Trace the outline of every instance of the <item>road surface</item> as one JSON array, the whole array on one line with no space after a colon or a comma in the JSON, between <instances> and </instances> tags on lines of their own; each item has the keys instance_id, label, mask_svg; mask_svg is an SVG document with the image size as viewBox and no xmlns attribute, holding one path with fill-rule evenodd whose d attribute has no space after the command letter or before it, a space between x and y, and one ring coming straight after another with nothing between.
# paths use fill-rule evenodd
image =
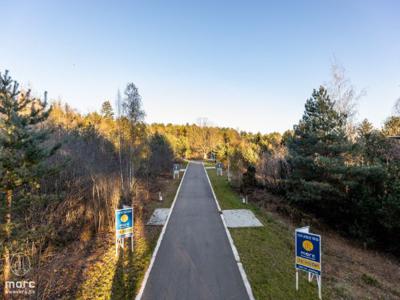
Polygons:
<instances>
[{"instance_id":1,"label":"road surface","mask_svg":"<svg viewBox=\"0 0 400 300\"><path fill-rule=\"evenodd\" d=\"M201 299L208 300L219 300L230 299L245 300L249 299L226 233L202 164L191 162L188 166L185 176L163 238L156 256L142 295L142 300L193 300Z\"/></svg>"}]
</instances>

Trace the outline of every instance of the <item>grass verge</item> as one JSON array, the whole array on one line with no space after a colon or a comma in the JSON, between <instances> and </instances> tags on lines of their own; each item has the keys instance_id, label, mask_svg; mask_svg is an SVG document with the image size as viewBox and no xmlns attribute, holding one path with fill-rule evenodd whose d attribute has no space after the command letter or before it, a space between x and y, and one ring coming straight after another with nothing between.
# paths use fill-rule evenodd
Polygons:
<instances>
[{"instance_id":1,"label":"grass verge","mask_svg":"<svg viewBox=\"0 0 400 300\"><path fill-rule=\"evenodd\" d=\"M205 167L215 167L216 163L217 162L210 160L206 160L208 161L204 161L203 163Z\"/></svg>"},{"instance_id":2,"label":"grass verge","mask_svg":"<svg viewBox=\"0 0 400 300\"><path fill-rule=\"evenodd\" d=\"M398 258L372 250L365 249L357 242L343 237L337 232L326 226L310 215L306 215L294 208L289 206L286 201L263 190L258 190L251 194L249 205L242 204L237 194L232 188L225 177L217 177L215 170L207 170L222 209L229 209L246 208L252 210L266 227L260 228L230 229L231 234L239 253L253 290L256 299L317 299L316 283L309 284L305 278L305 274L301 271L300 291L295 293L294 262L294 228L312 224L313 231L322 235L323 290L323 299L400 299L400 263Z\"/></svg>"},{"instance_id":3,"label":"grass verge","mask_svg":"<svg viewBox=\"0 0 400 300\"><path fill-rule=\"evenodd\" d=\"M316 282L308 283L305 272L300 272L299 291L296 293L295 286L294 249L294 232L290 231L288 227L274 219L255 205L251 204L242 204L238 194L232 190L226 177L216 176L215 170L207 170L217 198L222 209L250 209L264 225L264 227L254 228L243 228L229 229L251 285L255 299L318 299ZM323 299L330 296L329 289L323 287Z\"/></svg>"}]
</instances>

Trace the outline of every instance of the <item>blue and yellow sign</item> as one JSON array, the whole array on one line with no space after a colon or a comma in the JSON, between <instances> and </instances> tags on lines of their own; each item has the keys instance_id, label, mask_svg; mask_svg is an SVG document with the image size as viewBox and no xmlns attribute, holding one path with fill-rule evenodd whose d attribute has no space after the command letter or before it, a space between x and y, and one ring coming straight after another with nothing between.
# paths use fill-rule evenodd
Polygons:
<instances>
[{"instance_id":1,"label":"blue and yellow sign","mask_svg":"<svg viewBox=\"0 0 400 300\"><path fill-rule=\"evenodd\" d=\"M296 262L295 260L296 269L304 270L304 271L316 274L321 276L321 236L316 234L308 233L300 231L296 231L295 240L295 244Z\"/></svg>"},{"instance_id":2,"label":"blue and yellow sign","mask_svg":"<svg viewBox=\"0 0 400 300\"><path fill-rule=\"evenodd\" d=\"M133 208L123 208L125 209L120 209L115 211L116 233L116 237L119 238L125 238L132 237L133 235L133 226L134 222L133 215Z\"/></svg>"}]
</instances>

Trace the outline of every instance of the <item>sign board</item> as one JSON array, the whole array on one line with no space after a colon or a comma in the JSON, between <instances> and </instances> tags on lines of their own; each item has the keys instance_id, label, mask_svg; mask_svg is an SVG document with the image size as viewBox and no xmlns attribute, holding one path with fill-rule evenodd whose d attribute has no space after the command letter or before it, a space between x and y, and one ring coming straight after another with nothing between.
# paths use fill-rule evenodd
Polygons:
<instances>
[{"instance_id":1,"label":"sign board","mask_svg":"<svg viewBox=\"0 0 400 300\"><path fill-rule=\"evenodd\" d=\"M178 164L174 164L173 169L173 179L178 178L179 180L180 165Z\"/></svg>"},{"instance_id":2,"label":"sign board","mask_svg":"<svg viewBox=\"0 0 400 300\"><path fill-rule=\"evenodd\" d=\"M221 176L223 175L223 171L222 167L223 167L221 162L219 162L216 164L217 176Z\"/></svg>"},{"instance_id":3,"label":"sign board","mask_svg":"<svg viewBox=\"0 0 400 300\"><path fill-rule=\"evenodd\" d=\"M318 287L318 293L319 299L322 299L322 287L321 264L321 236L309 232L309 226L296 229L295 234L295 258L296 280L296 290L300 289L299 288L299 274L298 270L302 270L308 273L308 281L311 282L314 276L316 278Z\"/></svg>"},{"instance_id":4,"label":"sign board","mask_svg":"<svg viewBox=\"0 0 400 300\"><path fill-rule=\"evenodd\" d=\"M321 275L321 237L322 236L298 230L297 229L295 239L296 265L296 269L298 269L318 275Z\"/></svg>"},{"instance_id":5,"label":"sign board","mask_svg":"<svg viewBox=\"0 0 400 300\"><path fill-rule=\"evenodd\" d=\"M119 239L128 238L133 236L133 226L134 222L133 213L133 208L129 207L129 208L120 209L115 211L116 233L116 238Z\"/></svg>"}]
</instances>

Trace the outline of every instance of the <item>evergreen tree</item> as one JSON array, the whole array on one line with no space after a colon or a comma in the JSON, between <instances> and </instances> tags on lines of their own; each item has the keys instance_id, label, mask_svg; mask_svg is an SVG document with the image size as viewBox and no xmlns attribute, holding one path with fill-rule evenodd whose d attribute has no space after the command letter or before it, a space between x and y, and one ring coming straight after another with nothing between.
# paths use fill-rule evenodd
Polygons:
<instances>
[{"instance_id":1,"label":"evergreen tree","mask_svg":"<svg viewBox=\"0 0 400 300\"><path fill-rule=\"evenodd\" d=\"M368 119L364 119L358 127L357 131L359 136L365 136L370 135L374 128L372 124Z\"/></svg>"},{"instance_id":2,"label":"evergreen tree","mask_svg":"<svg viewBox=\"0 0 400 300\"><path fill-rule=\"evenodd\" d=\"M386 180L385 181L385 192L382 198L382 203L378 210L373 212L377 215L377 220L381 226L376 226L376 238L384 248L385 250L394 252L400 256L400 180L400 161L397 160L390 163L388 167Z\"/></svg>"},{"instance_id":3,"label":"evergreen tree","mask_svg":"<svg viewBox=\"0 0 400 300\"><path fill-rule=\"evenodd\" d=\"M247 167L247 171L243 174L242 181L240 188L240 192L246 196L247 195L253 191L256 187L257 186L256 173L256 169L254 166L250 165Z\"/></svg>"},{"instance_id":4,"label":"evergreen tree","mask_svg":"<svg viewBox=\"0 0 400 300\"><path fill-rule=\"evenodd\" d=\"M29 92L23 93L19 91L18 83L11 78L7 71L3 74L0 73L0 192L5 196L2 205L4 212L2 219L4 237L3 244L3 271L4 281L10 278L10 245L13 239L13 231L16 227L13 217L14 207L18 206L19 202L26 201L32 193L40 188L40 180L48 171L43 162L56 151L57 146L51 147L43 146L46 140L49 132L45 130L40 129L38 125L45 121L49 117L50 109L47 109L46 96L44 101L37 99L31 97Z\"/></svg>"},{"instance_id":5,"label":"evergreen tree","mask_svg":"<svg viewBox=\"0 0 400 300\"><path fill-rule=\"evenodd\" d=\"M108 101L103 102L101 110L101 115L106 118L112 119L114 115L114 114L110 101L106 100Z\"/></svg>"},{"instance_id":6,"label":"evergreen tree","mask_svg":"<svg viewBox=\"0 0 400 300\"><path fill-rule=\"evenodd\" d=\"M156 132L150 139L149 144L149 148L150 152L148 162L148 167L149 175L153 176L157 176L164 172L170 171L171 169L174 157L174 154L170 144L164 136Z\"/></svg>"},{"instance_id":7,"label":"evergreen tree","mask_svg":"<svg viewBox=\"0 0 400 300\"><path fill-rule=\"evenodd\" d=\"M331 101L325 88L320 86L319 90L314 90L310 99L308 99L305 105L305 111L302 118L294 128L293 136L288 138L289 160L292 169L292 173L288 182L289 189L288 194L289 199L297 204L308 208L312 211L317 211L325 214L327 218L335 218L338 216L333 212L338 210L338 202L343 201L345 190L342 181L345 164L345 156L350 147L346 137L346 115L339 112L335 109L335 103Z\"/></svg>"},{"instance_id":8,"label":"evergreen tree","mask_svg":"<svg viewBox=\"0 0 400 300\"><path fill-rule=\"evenodd\" d=\"M374 129L373 125L366 119L358 126L357 130L358 136L356 142L355 149L355 153L361 155L361 165L371 165L375 163L381 163L385 162L385 153L388 146L389 148L388 141L383 134L379 131Z\"/></svg>"},{"instance_id":9,"label":"evergreen tree","mask_svg":"<svg viewBox=\"0 0 400 300\"><path fill-rule=\"evenodd\" d=\"M389 118L388 118L385 123L383 129L383 133L388 136L400 136L400 116L393 116Z\"/></svg>"}]
</instances>

